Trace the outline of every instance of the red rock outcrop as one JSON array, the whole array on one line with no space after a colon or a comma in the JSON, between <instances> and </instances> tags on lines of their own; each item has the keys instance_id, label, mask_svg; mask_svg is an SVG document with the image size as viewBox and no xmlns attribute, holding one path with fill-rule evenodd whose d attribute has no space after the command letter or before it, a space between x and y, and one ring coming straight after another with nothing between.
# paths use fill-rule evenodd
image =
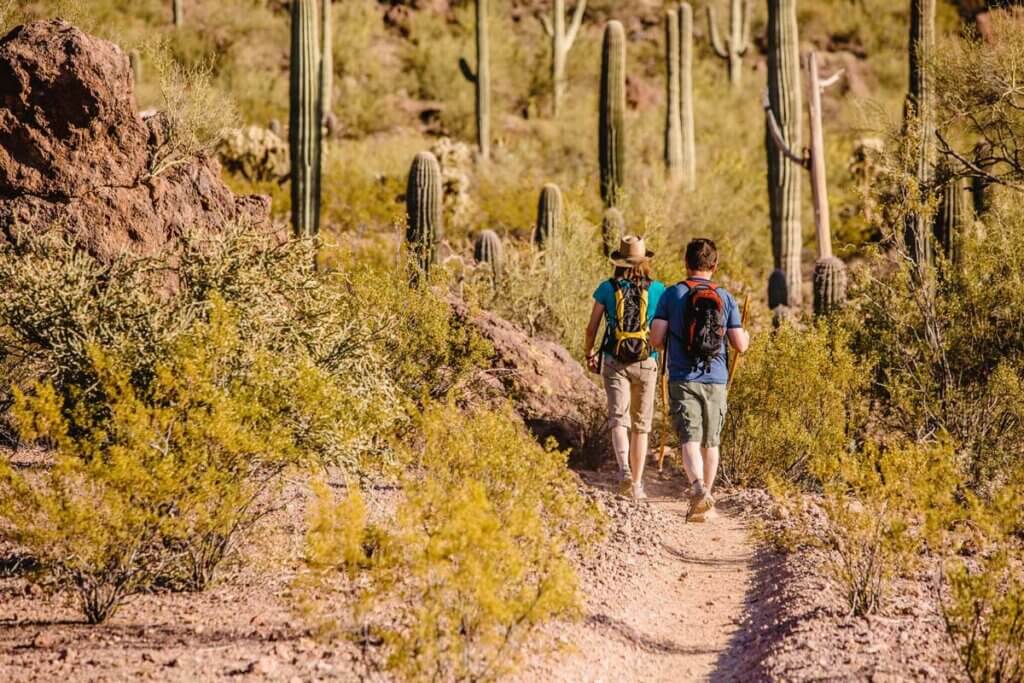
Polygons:
<instances>
[{"instance_id":1,"label":"red rock outcrop","mask_svg":"<svg viewBox=\"0 0 1024 683\"><path fill-rule=\"evenodd\" d=\"M62 20L37 21L14 29L0 40L0 240L14 240L27 231L58 229L91 254L105 260L125 250L150 254L188 230L217 230L229 222L252 221L269 225L269 198L235 196L220 179L220 167L214 158L191 157L155 176L150 173L153 158L164 141L160 116L143 121L136 109L129 58L115 45L88 35Z\"/></svg>"}]
</instances>

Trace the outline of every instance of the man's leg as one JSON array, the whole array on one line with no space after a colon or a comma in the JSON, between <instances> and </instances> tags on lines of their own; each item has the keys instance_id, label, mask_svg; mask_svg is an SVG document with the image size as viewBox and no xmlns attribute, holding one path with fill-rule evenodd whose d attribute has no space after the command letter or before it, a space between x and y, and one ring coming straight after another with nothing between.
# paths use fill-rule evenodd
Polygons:
<instances>
[{"instance_id":1,"label":"man's leg","mask_svg":"<svg viewBox=\"0 0 1024 683\"><path fill-rule=\"evenodd\" d=\"M703 479L706 492L710 494L716 478L720 457L719 446L701 449L703 457Z\"/></svg>"},{"instance_id":2,"label":"man's leg","mask_svg":"<svg viewBox=\"0 0 1024 683\"><path fill-rule=\"evenodd\" d=\"M689 441L683 444L683 464L690 484L693 485L696 481L704 482L705 476L705 465L702 456L702 450L698 441Z\"/></svg>"}]
</instances>

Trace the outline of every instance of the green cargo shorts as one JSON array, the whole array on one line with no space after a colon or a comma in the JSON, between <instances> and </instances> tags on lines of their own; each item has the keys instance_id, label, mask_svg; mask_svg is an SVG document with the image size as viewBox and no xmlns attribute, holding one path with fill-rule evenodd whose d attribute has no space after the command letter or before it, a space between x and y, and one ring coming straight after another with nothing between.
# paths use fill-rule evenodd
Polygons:
<instances>
[{"instance_id":1,"label":"green cargo shorts","mask_svg":"<svg viewBox=\"0 0 1024 683\"><path fill-rule=\"evenodd\" d=\"M719 446L727 408L727 386L723 384L707 384L694 382L674 381L669 383L670 409L670 416L681 442L699 442L703 448L710 448Z\"/></svg>"}]
</instances>

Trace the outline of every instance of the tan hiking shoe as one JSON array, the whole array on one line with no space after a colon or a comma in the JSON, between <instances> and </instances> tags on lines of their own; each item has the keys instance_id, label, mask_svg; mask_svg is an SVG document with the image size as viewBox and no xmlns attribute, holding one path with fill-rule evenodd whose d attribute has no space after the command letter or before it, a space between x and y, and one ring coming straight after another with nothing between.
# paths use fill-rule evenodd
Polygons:
<instances>
[{"instance_id":1,"label":"tan hiking shoe","mask_svg":"<svg viewBox=\"0 0 1024 683\"><path fill-rule=\"evenodd\" d=\"M705 521L704 515L713 505L713 500L704 488L703 482L699 481L694 481L689 497L689 508L686 517L687 521L700 522Z\"/></svg>"},{"instance_id":2,"label":"tan hiking shoe","mask_svg":"<svg viewBox=\"0 0 1024 683\"><path fill-rule=\"evenodd\" d=\"M637 483L632 485L632 498L638 501L643 500L647 500L648 498L647 494L646 494L642 483Z\"/></svg>"},{"instance_id":3,"label":"tan hiking shoe","mask_svg":"<svg viewBox=\"0 0 1024 683\"><path fill-rule=\"evenodd\" d=\"M632 493L633 487L631 479L627 478L622 478L619 483L617 491L618 495L625 497L630 497Z\"/></svg>"}]
</instances>

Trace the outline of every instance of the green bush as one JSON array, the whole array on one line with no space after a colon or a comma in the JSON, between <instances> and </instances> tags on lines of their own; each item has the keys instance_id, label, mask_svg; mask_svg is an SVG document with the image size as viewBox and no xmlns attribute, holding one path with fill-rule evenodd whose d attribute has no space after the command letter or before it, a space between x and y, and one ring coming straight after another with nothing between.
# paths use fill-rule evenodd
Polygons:
<instances>
[{"instance_id":1,"label":"green bush","mask_svg":"<svg viewBox=\"0 0 1024 683\"><path fill-rule=\"evenodd\" d=\"M849 449L856 430L864 420L861 392L865 387L867 370L848 348L848 337L841 331L821 324L804 329L787 324L773 332L754 335L751 348L743 356L729 395L728 417L723 432L721 473L724 479L735 485L761 485L769 476L799 482L807 479L810 462Z\"/></svg>"},{"instance_id":2,"label":"green bush","mask_svg":"<svg viewBox=\"0 0 1024 683\"><path fill-rule=\"evenodd\" d=\"M560 452L539 447L506 413L479 412L467 415L452 408L436 407L425 412L416 444L405 452L412 469L404 484L404 497L393 520L380 525L368 525L365 503L355 487L338 503L321 486L307 536L306 570L298 581L301 608L323 636L351 638L363 646L367 668L379 667L408 680L493 680L513 669L531 632L546 620L578 616L581 601L567 550L584 548L599 537L603 524L594 506L583 497ZM330 596L341 596L343 607L339 614L331 610ZM368 644L379 644L380 651L368 651Z\"/></svg>"},{"instance_id":3,"label":"green bush","mask_svg":"<svg viewBox=\"0 0 1024 683\"><path fill-rule=\"evenodd\" d=\"M817 506L820 516L815 516L815 506L808 506L794 487L781 480L773 480L770 487L777 501L797 523L796 541L824 548L826 552L826 574L841 591L852 614L858 616L873 613L880 607L893 578L912 569L922 550L939 548L943 532L958 512L952 501L958 477L949 448L910 446L882 450L870 444L860 453L818 457L810 463L810 471L821 484L822 494Z\"/></svg>"},{"instance_id":4,"label":"green bush","mask_svg":"<svg viewBox=\"0 0 1024 683\"><path fill-rule=\"evenodd\" d=\"M215 569L267 510L281 473L289 466L309 466L319 458L317 433L331 432L336 437L349 406L328 374L300 353L285 363L266 348L256 348L241 334L235 313L215 300L208 320L186 330L163 359L154 365L152 379L142 388L132 376L133 364L90 343L86 350L96 387L66 386L63 398L51 383L39 384L26 394L16 389L12 416L23 440L44 440L53 447L53 466L40 474L23 473L0 462L0 531L39 559L43 574L76 591L86 617L92 624L106 620L130 595L149 588L158 580L191 589L203 589L214 576ZM96 395L103 396L102 410L96 409Z\"/></svg>"}]
</instances>

